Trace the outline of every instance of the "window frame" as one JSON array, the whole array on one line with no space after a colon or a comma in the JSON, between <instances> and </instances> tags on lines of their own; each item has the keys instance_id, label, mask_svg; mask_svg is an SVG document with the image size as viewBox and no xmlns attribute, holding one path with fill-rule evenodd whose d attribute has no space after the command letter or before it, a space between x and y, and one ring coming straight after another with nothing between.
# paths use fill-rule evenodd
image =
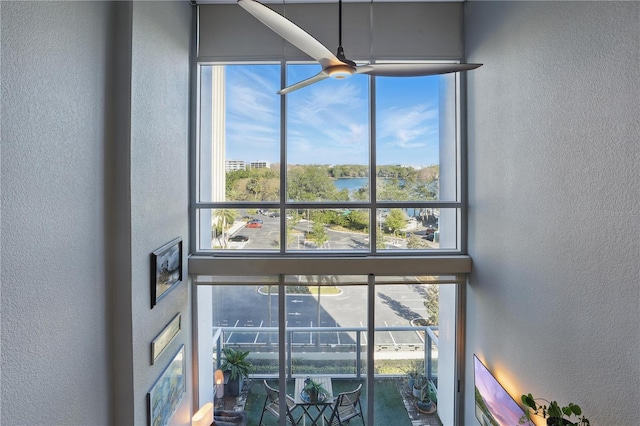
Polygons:
<instances>
[{"instance_id":1,"label":"window frame","mask_svg":"<svg viewBox=\"0 0 640 426\"><path fill-rule=\"evenodd\" d=\"M201 125L200 112L201 104L200 99L201 73L202 67L214 65L271 64L279 64L281 73L281 87L285 87L287 79L287 65L312 63L301 61L260 59L249 61L197 61L195 68L195 114L192 150L192 159L194 166L190 168L190 254L201 257L244 257L277 258L282 256L296 258L304 257L317 258L330 257L338 253L342 256L351 257L433 257L459 255L465 256L467 249L467 190L466 145L462 127L464 108L464 73L455 73L453 85L455 106L453 131L455 155L457 201L426 200L422 201L377 201L376 190L370 190L370 201L326 202L306 202L288 201L286 195L286 132L287 96L280 96L280 200L271 202L199 201L200 179L200 139ZM377 225L377 209L408 208L455 209L456 217L456 249L400 250L378 249L372 243L368 251L288 251L286 244L280 244L279 250L242 251L199 249L198 211L205 209L243 209L255 207L280 210L279 227L280 241L286 241L286 209L340 209L344 208L369 210L369 241L376 241ZM369 170L370 188L376 188L376 77L369 76Z\"/></svg>"},{"instance_id":2,"label":"window frame","mask_svg":"<svg viewBox=\"0 0 640 426\"><path fill-rule=\"evenodd\" d=\"M188 270L195 290L202 286L195 284L195 275L225 275L229 276L266 275L325 274L330 270L332 274L381 276L386 275L468 275L471 271L471 259L467 254L467 192L466 141L464 132L465 78L464 73L457 73L455 79L455 144L458 151L456 169L458 184L458 200L454 202L431 201L398 203L388 202L372 203L373 199L365 203L348 202L350 208L370 208L374 221L376 208L384 208L423 205L433 208L457 208L459 220L457 230L458 250L408 251L377 251L374 246L370 253L329 252L325 251L284 253L284 248L277 252L267 252L195 251L199 237L197 233L198 208L233 208L246 207L247 203L226 203L198 202L197 195L199 184L198 169L200 121L200 66L212 64L230 64L217 61L201 61L194 68L194 101L192 105L194 113L191 148L193 165L190 169L190 256L188 262ZM455 369L453 382L464 388L465 292L465 283L458 283L455 305ZM332 207L332 203L289 203L282 196L278 203L260 203L260 207L286 209L291 208L303 208ZM463 394L458 391L454 397L453 415L456 425L462 417ZM281 98L281 129L285 129L286 97ZM281 132L281 167L285 167L285 133ZM369 285L368 302L370 310L375 297L375 285ZM370 145L375 137L375 118L370 123ZM281 240L285 238L284 215L280 214ZM282 82L286 81L286 61L281 60ZM375 147L371 146L371 170L375 170ZM370 111L375 111L375 90L370 95ZM198 335L198 316L196 313L193 325L194 335ZM281 380L285 377L284 364L281 363L279 374ZM281 194L284 194L284 175L281 168ZM198 304L198 291L194 291L194 306ZM246 63L274 63L274 61L247 61ZM284 339L284 327L279 333L279 339ZM282 312L278 322L287 321ZM369 185L375 186L375 172ZM375 87L375 80L370 78L370 87ZM345 207L338 202L335 207Z\"/></svg>"}]
</instances>

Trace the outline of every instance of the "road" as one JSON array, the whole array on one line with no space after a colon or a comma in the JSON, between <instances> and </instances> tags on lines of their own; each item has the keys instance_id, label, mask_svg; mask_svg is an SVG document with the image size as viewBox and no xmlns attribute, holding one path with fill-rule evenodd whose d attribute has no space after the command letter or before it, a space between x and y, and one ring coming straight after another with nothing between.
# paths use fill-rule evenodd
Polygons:
<instances>
[{"instance_id":1,"label":"road","mask_svg":"<svg viewBox=\"0 0 640 426\"><path fill-rule=\"evenodd\" d=\"M237 235L244 235L250 237L248 242L229 242L229 249L262 250L279 250L280 232L280 218L275 218L262 215L257 215L263 222L263 226L259 228L247 228L242 226L233 231L230 236ZM350 232L344 232L327 229L328 242L324 245L323 249L358 251L370 252L369 234ZM317 245L313 241L305 239L305 234L312 230L311 222L302 219L294 228L296 232L288 246L288 251L305 250L318 250ZM406 240L402 238L394 238L386 236L385 240L387 244L386 249L406 249ZM418 227L412 232L423 237L425 227ZM437 244L424 240L427 245L432 248L438 248Z\"/></svg>"}]
</instances>

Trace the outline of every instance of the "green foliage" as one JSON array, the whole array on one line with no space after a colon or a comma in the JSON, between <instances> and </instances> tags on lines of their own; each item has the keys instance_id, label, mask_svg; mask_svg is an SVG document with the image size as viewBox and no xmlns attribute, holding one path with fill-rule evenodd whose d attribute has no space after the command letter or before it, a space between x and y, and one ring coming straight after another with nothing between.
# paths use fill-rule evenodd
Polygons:
<instances>
[{"instance_id":1,"label":"green foliage","mask_svg":"<svg viewBox=\"0 0 640 426\"><path fill-rule=\"evenodd\" d=\"M233 380L240 378L247 378L249 374L254 368L253 364L246 359L250 352L248 351L236 350L230 347L226 347L222 349L223 361L220 367L221 371L230 371L230 379Z\"/></svg>"},{"instance_id":2,"label":"green foliage","mask_svg":"<svg viewBox=\"0 0 640 426\"><path fill-rule=\"evenodd\" d=\"M427 284L427 294L424 303L424 305L427 311L427 318L426 318L428 325L438 325L439 321L439 285L435 284Z\"/></svg>"},{"instance_id":3,"label":"green foliage","mask_svg":"<svg viewBox=\"0 0 640 426\"><path fill-rule=\"evenodd\" d=\"M396 179L390 180L383 180L381 179L377 181L377 197L379 201L406 201L410 199L410 193L406 187L400 181Z\"/></svg>"},{"instance_id":4,"label":"green foliage","mask_svg":"<svg viewBox=\"0 0 640 426\"><path fill-rule=\"evenodd\" d=\"M412 233L410 233L407 242L407 248L410 249L425 249L430 247L426 241L420 237Z\"/></svg>"},{"instance_id":5,"label":"green foliage","mask_svg":"<svg viewBox=\"0 0 640 426\"><path fill-rule=\"evenodd\" d=\"M314 240L316 244L321 249L329 239L326 229L324 224L320 222L314 222L312 229L310 233L310 238Z\"/></svg>"},{"instance_id":6,"label":"green foliage","mask_svg":"<svg viewBox=\"0 0 640 426\"><path fill-rule=\"evenodd\" d=\"M402 368L402 371L410 378L415 379L419 377L424 375L424 362L418 359L413 359L409 361L407 366Z\"/></svg>"},{"instance_id":7,"label":"green foliage","mask_svg":"<svg viewBox=\"0 0 640 426\"><path fill-rule=\"evenodd\" d=\"M405 213L400 209L391 209L385 220L385 226L391 230L395 234L401 229L406 227L407 223L407 219Z\"/></svg>"},{"instance_id":8,"label":"green foliage","mask_svg":"<svg viewBox=\"0 0 640 426\"><path fill-rule=\"evenodd\" d=\"M320 383L308 377L302 390L306 392L310 395L315 392L317 396L318 395L323 394L328 395L329 393Z\"/></svg>"},{"instance_id":9,"label":"green foliage","mask_svg":"<svg viewBox=\"0 0 640 426\"><path fill-rule=\"evenodd\" d=\"M348 200L348 190L347 193L347 199L344 199L344 193L337 190L329 174L326 166L309 165L292 167L287 174L287 198L292 201L344 201Z\"/></svg>"},{"instance_id":10,"label":"green foliage","mask_svg":"<svg viewBox=\"0 0 640 426\"><path fill-rule=\"evenodd\" d=\"M367 177L369 172L368 166L362 165L337 165L329 168L329 173L332 178L358 178Z\"/></svg>"},{"instance_id":11,"label":"green foliage","mask_svg":"<svg viewBox=\"0 0 640 426\"><path fill-rule=\"evenodd\" d=\"M288 199L292 201L346 201L351 200L364 201L369 199L369 184L350 194L346 189L338 191L332 180L339 178L365 178L369 176L368 165L329 165L291 165L287 172ZM437 190L432 183L437 182L439 175L439 166L433 165L417 170L411 167L385 165L377 167L377 200L384 201L428 200L437 199ZM225 183L226 201L277 201L280 197L280 170L276 167L257 169L227 171Z\"/></svg>"},{"instance_id":12,"label":"green foliage","mask_svg":"<svg viewBox=\"0 0 640 426\"><path fill-rule=\"evenodd\" d=\"M566 406L561 406L555 401L550 401L540 398L534 398L531 393L521 396L522 403L532 411L527 411L526 420L530 420L531 413L538 415L548 419L548 424L552 426L562 426L566 425L575 426L590 426L589 420L583 415L580 406L570 403ZM547 404L538 404L537 401L542 401Z\"/></svg>"},{"instance_id":13,"label":"green foliage","mask_svg":"<svg viewBox=\"0 0 640 426\"><path fill-rule=\"evenodd\" d=\"M343 216L347 222L346 227L350 229L357 230L367 230L369 223L369 218L366 212L362 210L352 210L345 216Z\"/></svg>"},{"instance_id":14,"label":"green foliage","mask_svg":"<svg viewBox=\"0 0 640 426\"><path fill-rule=\"evenodd\" d=\"M222 244L225 248L227 245L227 239L225 233L229 226L235 222L236 217L238 217L238 212L233 209L216 209L213 213L213 217L216 221L213 226L213 230L215 231L216 235L220 235L224 236Z\"/></svg>"},{"instance_id":15,"label":"green foliage","mask_svg":"<svg viewBox=\"0 0 640 426\"><path fill-rule=\"evenodd\" d=\"M226 199L230 201L274 201L279 199L279 170L264 168L260 169L238 170L230 171L226 173Z\"/></svg>"},{"instance_id":16,"label":"green foliage","mask_svg":"<svg viewBox=\"0 0 640 426\"><path fill-rule=\"evenodd\" d=\"M376 248L379 249L384 249L386 248L386 244L384 238L383 232L381 231L376 233Z\"/></svg>"}]
</instances>

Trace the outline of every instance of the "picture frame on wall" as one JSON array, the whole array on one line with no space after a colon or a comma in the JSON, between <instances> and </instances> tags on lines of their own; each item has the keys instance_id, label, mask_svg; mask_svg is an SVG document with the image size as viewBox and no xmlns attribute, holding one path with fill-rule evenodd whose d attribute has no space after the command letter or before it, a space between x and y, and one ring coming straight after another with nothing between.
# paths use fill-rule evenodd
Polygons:
<instances>
[{"instance_id":1,"label":"picture frame on wall","mask_svg":"<svg viewBox=\"0 0 640 426\"><path fill-rule=\"evenodd\" d=\"M151 255L151 309L172 289L182 281L182 238L178 237L154 251Z\"/></svg>"},{"instance_id":2,"label":"picture frame on wall","mask_svg":"<svg viewBox=\"0 0 640 426\"><path fill-rule=\"evenodd\" d=\"M164 351L174 339L181 329L181 313L178 313L152 341L151 344L151 365L154 365L157 360Z\"/></svg>"},{"instance_id":3,"label":"picture frame on wall","mask_svg":"<svg viewBox=\"0 0 640 426\"><path fill-rule=\"evenodd\" d=\"M167 426L171 418L176 411L186 392L186 367L185 346L182 344L179 350L148 392L147 396L148 410L148 426Z\"/></svg>"}]
</instances>

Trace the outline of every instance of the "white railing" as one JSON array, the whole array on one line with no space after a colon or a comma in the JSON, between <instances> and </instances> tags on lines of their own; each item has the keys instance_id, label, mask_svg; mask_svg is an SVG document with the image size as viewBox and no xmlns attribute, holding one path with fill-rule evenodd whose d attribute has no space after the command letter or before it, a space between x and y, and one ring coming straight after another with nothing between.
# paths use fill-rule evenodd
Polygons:
<instances>
[{"instance_id":1,"label":"white railing","mask_svg":"<svg viewBox=\"0 0 640 426\"><path fill-rule=\"evenodd\" d=\"M287 368L289 379L295 375L295 370L292 364L294 358L298 361L329 360L354 360L353 373L340 374L340 377L361 377L363 371L362 362L366 357L366 351L369 346L366 341L367 327L287 327L285 333ZM438 326L396 326L394 327L375 327L375 333L388 333L391 339L386 343L374 343L372 349L375 353L375 359L423 359L427 379L437 382L437 370L434 365L437 361L438 353ZM221 358L222 347L229 346L239 349L251 351L250 359L257 360L263 359L278 360L278 347L277 343L278 327L220 327L213 330L217 364ZM393 333L408 333L415 338L400 343L393 337ZM272 377L277 374L257 370L253 375L257 377ZM336 333L332 338L321 339L321 334Z\"/></svg>"}]
</instances>

